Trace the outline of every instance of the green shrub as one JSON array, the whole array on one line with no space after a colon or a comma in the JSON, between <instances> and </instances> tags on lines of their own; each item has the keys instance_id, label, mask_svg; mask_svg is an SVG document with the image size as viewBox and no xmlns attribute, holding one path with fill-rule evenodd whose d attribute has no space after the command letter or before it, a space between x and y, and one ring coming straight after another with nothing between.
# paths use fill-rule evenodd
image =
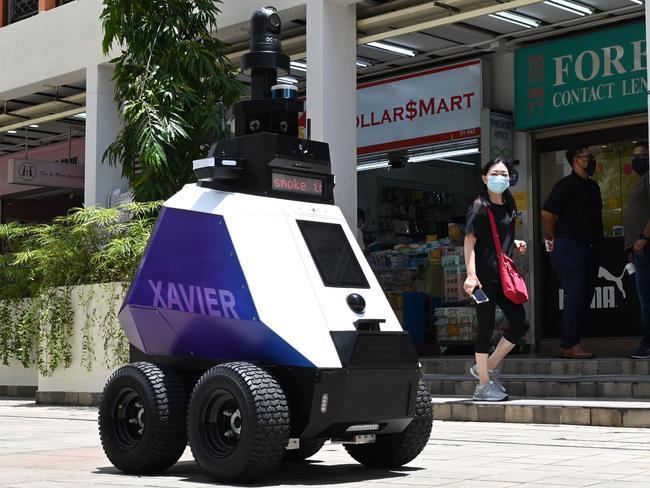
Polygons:
<instances>
[{"instance_id":1,"label":"green shrub","mask_svg":"<svg viewBox=\"0 0 650 488\"><path fill-rule=\"evenodd\" d=\"M72 289L78 285L115 282L130 284L142 256L162 202L128 203L113 209L94 207L71 210L68 215L56 218L51 224L30 225L14 223L0 225L0 241L3 253L0 257L0 362L7 364L11 358L27 366L36 364L42 373L51 374L57 367L67 367L71 365L72 307ZM83 297L86 314L83 343L83 362L89 370L95 357L89 334L90 325L101 325L106 355L123 360L127 354L124 335L115 317L98 317L92 294ZM115 301L122 297L111 296Z\"/></svg>"}]
</instances>

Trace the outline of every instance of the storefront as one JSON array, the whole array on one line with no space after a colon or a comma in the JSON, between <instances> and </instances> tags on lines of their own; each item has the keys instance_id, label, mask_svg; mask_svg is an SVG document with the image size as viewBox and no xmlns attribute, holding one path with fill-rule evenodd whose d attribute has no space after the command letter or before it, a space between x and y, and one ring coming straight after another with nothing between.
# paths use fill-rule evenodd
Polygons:
<instances>
[{"instance_id":1,"label":"storefront","mask_svg":"<svg viewBox=\"0 0 650 488\"><path fill-rule=\"evenodd\" d=\"M590 327L585 331L588 344L599 354L629 352L636 343L639 332L639 313L633 278L624 270L628 262L623 243L623 218L630 188L639 178L631 169L630 156L636 142L648 139L645 23L636 22L569 37L520 49L515 52L516 87L515 102L515 127L531 134L533 192L536 236L542 236L539 219L542 205L554 184L571 171L564 154L568 148L588 144L598 163L594 179L599 183L603 201L604 242L601 247L598 280L591 307ZM562 292L539 237L535 243L537 249L534 267L537 336L542 352L555 352L562 329Z\"/></svg>"},{"instance_id":2,"label":"storefront","mask_svg":"<svg viewBox=\"0 0 650 488\"><path fill-rule=\"evenodd\" d=\"M462 288L466 273L462 248L466 211L480 189L480 164L493 156L512 160L512 115L493 113L483 107L482 90L485 74L482 60L474 60L360 85L357 92L358 204L363 221L362 234L367 257L403 326L410 331L420 353L467 352L473 342L475 313Z\"/></svg>"},{"instance_id":3,"label":"storefront","mask_svg":"<svg viewBox=\"0 0 650 488\"><path fill-rule=\"evenodd\" d=\"M0 182L1 222L42 223L50 222L54 217L66 214L69 209L83 206L85 147L85 138L77 137L66 141L24 151L20 151L0 157Z\"/></svg>"}]
</instances>

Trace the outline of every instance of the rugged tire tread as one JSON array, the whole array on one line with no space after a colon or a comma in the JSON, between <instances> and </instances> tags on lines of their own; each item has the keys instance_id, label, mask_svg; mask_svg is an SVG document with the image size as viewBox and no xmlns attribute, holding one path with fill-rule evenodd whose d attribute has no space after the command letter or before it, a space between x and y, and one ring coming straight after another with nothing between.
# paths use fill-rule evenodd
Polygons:
<instances>
[{"instance_id":1,"label":"rugged tire tread","mask_svg":"<svg viewBox=\"0 0 650 488\"><path fill-rule=\"evenodd\" d=\"M317 439L300 440L300 446L298 449L288 450L285 452L284 459L285 462L298 462L306 459L316 454L324 445L327 440L326 438L315 438Z\"/></svg>"},{"instance_id":2,"label":"rugged tire tread","mask_svg":"<svg viewBox=\"0 0 650 488\"><path fill-rule=\"evenodd\" d=\"M390 469L398 467L408 463L417 457L427 444L432 429L433 417L429 392L424 382L420 380L417 393L415 417L403 432L396 434L378 435L376 443L359 445L344 445L347 452L358 462L372 468Z\"/></svg>"},{"instance_id":3,"label":"rugged tire tread","mask_svg":"<svg viewBox=\"0 0 650 488\"><path fill-rule=\"evenodd\" d=\"M99 430L101 442L105 453L114 466L128 474L156 474L174 465L183 453L187 444L185 426L187 402L187 397L183 383L175 372L147 362L135 362L122 367L113 373L106 385L100 402L99 415ZM145 431L138 445L127 451L120 448L113 438L111 426L112 421L111 416L112 405L105 403L111 388L116 388L115 381L129 380L131 388L136 385L144 390L146 398L141 398L145 405L149 402L153 407L153 412L146 411Z\"/></svg>"},{"instance_id":4,"label":"rugged tire tread","mask_svg":"<svg viewBox=\"0 0 650 488\"><path fill-rule=\"evenodd\" d=\"M244 362L232 362L213 367L203 374L195 387L190 400L190 406L194 400L197 390L205 380L215 375L225 375L237 382L253 412L253 425L248 425L244 428L254 429L254 436L251 449L244 462L229 469L215 469L210 465L204 465L197 455L197 446L193 445L190 422L194 419L188 418L188 435L193 455L203 471L218 482L250 482L272 472L281 462L288 443L290 431L290 418L288 404L284 393L278 382L266 371L250 363Z\"/></svg>"}]
</instances>

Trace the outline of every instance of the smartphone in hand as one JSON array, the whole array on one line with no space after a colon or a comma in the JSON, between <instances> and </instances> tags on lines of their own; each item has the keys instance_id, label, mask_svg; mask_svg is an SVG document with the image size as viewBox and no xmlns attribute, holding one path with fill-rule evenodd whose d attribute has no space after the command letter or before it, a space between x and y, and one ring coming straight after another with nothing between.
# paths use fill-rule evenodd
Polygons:
<instances>
[{"instance_id":1,"label":"smartphone in hand","mask_svg":"<svg viewBox=\"0 0 650 488\"><path fill-rule=\"evenodd\" d=\"M477 287L476 287L473 292L472 297L474 301L478 304L487 302L489 299L485 293L483 292L481 288Z\"/></svg>"}]
</instances>

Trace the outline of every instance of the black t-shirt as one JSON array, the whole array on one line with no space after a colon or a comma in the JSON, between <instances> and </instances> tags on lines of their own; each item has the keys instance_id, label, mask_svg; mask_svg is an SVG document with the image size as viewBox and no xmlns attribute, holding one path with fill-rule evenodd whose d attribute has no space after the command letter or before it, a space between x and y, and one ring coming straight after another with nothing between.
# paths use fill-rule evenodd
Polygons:
<instances>
[{"instance_id":1,"label":"black t-shirt","mask_svg":"<svg viewBox=\"0 0 650 488\"><path fill-rule=\"evenodd\" d=\"M514 249L516 210L507 211L507 205L497 205L479 197L474 201L467 214L466 233L474 235L476 239L475 248L475 260L477 276L481 283L494 283L500 281L496 251L486 207L489 205L494 216L503 252L512 258Z\"/></svg>"},{"instance_id":2,"label":"black t-shirt","mask_svg":"<svg viewBox=\"0 0 650 488\"><path fill-rule=\"evenodd\" d=\"M555 184L542 209L557 216L556 237L566 238L589 244L599 244L603 239L602 208L602 200L599 186L596 182L590 179L583 178L573 172L560 180Z\"/></svg>"}]
</instances>

